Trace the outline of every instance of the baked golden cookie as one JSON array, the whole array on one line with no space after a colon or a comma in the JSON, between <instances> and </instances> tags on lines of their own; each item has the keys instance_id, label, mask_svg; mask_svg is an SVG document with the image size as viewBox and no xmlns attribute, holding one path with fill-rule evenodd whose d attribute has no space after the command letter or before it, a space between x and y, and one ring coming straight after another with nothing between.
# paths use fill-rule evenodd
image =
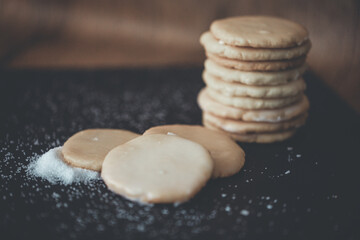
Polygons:
<instances>
[{"instance_id":1,"label":"baked golden cookie","mask_svg":"<svg viewBox=\"0 0 360 240\"><path fill-rule=\"evenodd\" d=\"M213 89L207 87L206 90L210 97L222 104L235 107L246 109L272 109L281 108L292 104L298 101L302 98L302 95L294 96L283 98L269 98L265 99L261 98L241 97L236 97L232 96L232 97L224 95Z\"/></svg>"},{"instance_id":2,"label":"baked golden cookie","mask_svg":"<svg viewBox=\"0 0 360 240\"><path fill-rule=\"evenodd\" d=\"M62 152L64 159L68 164L73 166L87 169L96 171L100 171L103 162L106 155L111 149L128 141L141 135L128 131L124 130L110 129L88 129L79 132L70 137L65 143L62 148Z\"/></svg>"},{"instance_id":3,"label":"baked golden cookie","mask_svg":"<svg viewBox=\"0 0 360 240\"><path fill-rule=\"evenodd\" d=\"M127 198L147 203L178 203L186 201L193 197L206 183L212 175L213 169L213 161L207 150L199 144L177 136L173 136L162 134L151 134L141 136L115 148L108 153L103 163L101 176L109 189Z\"/></svg>"},{"instance_id":4,"label":"baked golden cookie","mask_svg":"<svg viewBox=\"0 0 360 240\"><path fill-rule=\"evenodd\" d=\"M221 57L243 61L259 61L280 60L291 59L300 57L306 55L311 48L311 44L309 40L298 46L290 48L262 48L242 47L238 47L230 45L224 44L224 42L220 40L215 39L213 35L209 32L206 32L201 35L200 42L204 47L205 51Z\"/></svg>"},{"instance_id":5,"label":"baked golden cookie","mask_svg":"<svg viewBox=\"0 0 360 240\"><path fill-rule=\"evenodd\" d=\"M309 108L309 101L305 95L297 102L291 105L281 108L274 109L268 110L255 110L238 108L222 104L216 101L210 97L205 89L202 89L198 96L198 103L200 107L203 111L208 112L216 116L224 118L254 122L278 122L288 120L305 113Z\"/></svg>"},{"instance_id":6,"label":"baked golden cookie","mask_svg":"<svg viewBox=\"0 0 360 240\"><path fill-rule=\"evenodd\" d=\"M300 66L304 64L306 59L306 57L305 56L288 60L284 60L262 61L242 61L221 57L208 52L206 52L206 56L210 59L219 64L226 67L231 68L232 68L244 71L280 71L295 68Z\"/></svg>"},{"instance_id":7,"label":"baked golden cookie","mask_svg":"<svg viewBox=\"0 0 360 240\"><path fill-rule=\"evenodd\" d=\"M214 161L214 170L212 174L213 178L230 176L236 174L243 167L245 160L245 154L242 148L229 137L227 135L214 131L208 129L201 126L191 125L162 125L164 126L159 126L148 129L143 135L154 134L163 134L176 135L198 143L205 147L209 152L211 156Z\"/></svg>"},{"instance_id":8,"label":"baked golden cookie","mask_svg":"<svg viewBox=\"0 0 360 240\"><path fill-rule=\"evenodd\" d=\"M222 80L218 77L209 73L205 70L203 73L203 79L206 84L208 88L211 88L227 96L251 97L258 98L280 98L287 97L296 96L300 94L305 90L306 86L305 81L301 78L291 82L285 84L273 86L254 86L231 82L227 82Z\"/></svg>"},{"instance_id":9,"label":"baked golden cookie","mask_svg":"<svg viewBox=\"0 0 360 240\"><path fill-rule=\"evenodd\" d=\"M284 131L286 130L298 128L305 124L307 117L307 113L301 115L295 118L286 121L278 122L247 122L243 121L223 118L218 117L209 113L203 112L203 120L210 123L214 126L220 129L230 133L242 134L255 133L263 133Z\"/></svg>"},{"instance_id":10,"label":"baked golden cookie","mask_svg":"<svg viewBox=\"0 0 360 240\"><path fill-rule=\"evenodd\" d=\"M209 59L207 59L204 64L206 71L213 75L217 76L223 80L229 82L237 82L249 85L268 85L270 86L284 84L298 79L305 72L306 68L305 64L300 66L300 67L289 70L282 71L276 72L254 72L242 71L225 67L220 65Z\"/></svg>"},{"instance_id":11,"label":"baked golden cookie","mask_svg":"<svg viewBox=\"0 0 360 240\"><path fill-rule=\"evenodd\" d=\"M230 133L220 129L214 126L210 123L204 120L203 121L204 126L210 129L219 131L228 135L235 140L240 142L259 143L271 143L276 142L283 141L291 137L296 133L296 129L292 129L284 131L265 133L260 133L242 134Z\"/></svg>"},{"instance_id":12,"label":"baked golden cookie","mask_svg":"<svg viewBox=\"0 0 360 240\"><path fill-rule=\"evenodd\" d=\"M286 48L295 47L303 44L309 38L307 30L301 25L286 19L267 16L241 16L237 17L232 17L215 21L210 25L210 30L216 39L220 40L229 45L245 47L264 48Z\"/></svg>"}]
</instances>

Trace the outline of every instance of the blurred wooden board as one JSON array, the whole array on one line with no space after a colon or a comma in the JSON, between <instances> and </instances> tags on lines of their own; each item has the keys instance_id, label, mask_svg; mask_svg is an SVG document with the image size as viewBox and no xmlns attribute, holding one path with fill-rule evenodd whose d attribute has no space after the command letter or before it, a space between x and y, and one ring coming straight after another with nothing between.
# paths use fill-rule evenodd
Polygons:
<instances>
[{"instance_id":1,"label":"blurred wooden board","mask_svg":"<svg viewBox=\"0 0 360 240\"><path fill-rule=\"evenodd\" d=\"M104 68L144 66L200 66L204 59L204 53L198 41L200 34L208 29L211 22L215 19L236 15L253 14L273 15L288 18L303 24L309 29L313 46L308 60L313 71L353 107L360 113L360 31L360 2L356 0L335 1L313 0L297 0L293 1L273 0L269 1L251 0L240 1L230 0L225 1L215 0L206 1L206 5L200 1L148 1L144 0L115 2L107 0L99 2L82 0L70 1L17 1L3 0L0 9L0 49L0 65L7 67L24 68Z\"/></svg>"}]
</instances>

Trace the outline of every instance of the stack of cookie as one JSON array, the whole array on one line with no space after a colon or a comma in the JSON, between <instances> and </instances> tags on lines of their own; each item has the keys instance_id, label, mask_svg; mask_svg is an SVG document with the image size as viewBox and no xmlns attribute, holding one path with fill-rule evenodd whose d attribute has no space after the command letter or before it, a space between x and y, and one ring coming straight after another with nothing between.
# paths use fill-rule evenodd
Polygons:
<instances>
[{"instance_id":1,"label":"stack of cookie","mask_svg":"<svg viewBox=\"0 0 360 240\"><path fill-rule=\"evenodd\" d=\"M307 85L301 77L306 68L305 63L306 56L311 47L307 30L302 26L289 20L272 17L258 16L242 16L218 20L212 23L210 31L202 34L200 41L204 47L208 58L205 62L205 69L203 73L203 79L207 86L199 93L198 102L203 112L203 123L206 127L228 133L236 140L246 142L272 142L285 140L293 135L299 127L305 123L309 106L308 98L303 93Z\"/></svg>"}]
</instances>

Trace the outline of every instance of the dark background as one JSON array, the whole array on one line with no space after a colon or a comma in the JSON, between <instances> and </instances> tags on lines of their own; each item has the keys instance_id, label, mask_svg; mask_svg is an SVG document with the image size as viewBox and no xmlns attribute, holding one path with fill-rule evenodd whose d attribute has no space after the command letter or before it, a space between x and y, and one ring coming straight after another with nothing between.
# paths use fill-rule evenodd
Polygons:
<instances>
[{"instance_id":1,"label":"dark background","mask_svg":"<svg viewBox=\"0 0 360 240\"><path fill-rule=\"evenodd\" d=\"M40 178L34 178L26 174L28 163L54 146L60 146L73 134L83 129L97 127L126 129L141 133L153 126L164 124L201 124L201 112L196 103L197 94L204 85L201 79L201 68L165 68L165 69L98 71L58 71L50 70L5 71L0 76L8 80L0 82L0 105L3 115L0 119L0 227L1 239L205 239L327 239L356 240L360 238L360 200L359 149L360 141L359 116L319 81L311 71L304 75L308 85L307 93L311 106L308 122L294 137L285 142L270 144L240 144L246 152L245 167L237 174L228 178L211 180L204 189L188 202L177 207L170 205L143 206L125 199L109 191L100 179L91 184L54 185ZM248 215L242 212L248 210Z\"/></svg>"},{"instance_id":2,"label":"dark background","mask_svg":"<svg viewBox=\"0 0 360 240\"><path fill-rule=\"evenodd\" d=\"M356 0L205 0L196 1L190 0L76 0L0 0L0 65L4 67L19 68L103 68L169 66L201 66L204 59L203 50L198 41L200 34L208 29L213 20L230 16L249 14L263 14L284 17L299 22L308 28L313 45L308 61L319 78L333 89L355 109L360 113L360 19L359 15L360 1Z\"/></svg>"},{"instance_id":3,"label":"dark background","mask_svg":"<svg viewBox=\"0 0 360 240\"><path fill-rule=\"evenodd\" d=\"M360 96L359 1L264 0L156 1L137 0L131 1L55 0L0 0L0 235L0 239L248 239L360 239L360 183L359 164L360 128ZM311 70L304 76L308 86L306 91L311 103L308 123L289 141L271 144L240 144L246 152L246 162L243 170L230 178L211 180L204 189L189 202L176 207L172 205L143 206L129 201L109 191L100 179L91 184L55 185L27 174L27 164L50 149L63 144L73 133L88 128L121 128L140 133L153 126L164 124L201 124L201 112L196 103L197 94L204 85L201 76L204 53L198 41L200 34L208 29L213 19L242 14L269 14L289 18L305 25L309 30L313 45L308 60Z\"/></svg>"}]
</instances>

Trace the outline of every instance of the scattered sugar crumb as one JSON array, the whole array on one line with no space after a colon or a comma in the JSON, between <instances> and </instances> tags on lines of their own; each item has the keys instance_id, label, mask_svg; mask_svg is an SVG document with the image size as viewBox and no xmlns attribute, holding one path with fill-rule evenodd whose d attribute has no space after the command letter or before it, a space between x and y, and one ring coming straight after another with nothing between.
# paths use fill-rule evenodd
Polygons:
<instances>
[{"instance_id":1,"label":"scattered sugar crumb","mask_svg":"<svg viewBox=\"0 0 360 240\"><path fill-rule=\"evenodd\" d=\"M52 184L58 183L66 185L79 182L87 182L98 178L99 176L98 172L88 170L79 168L72 167L68 165L63 161L63 157L61 153L62 147L58 147L51 149L47 152L34 161L29 164L27 172L29 174L36 177L40 177L47 180Z\"/></svg>"},{"instance_id":2,"label":"scattered sugar crumb","mask_svg":"<svg viewBox=\"0 0 360 240\"><path fill-rule=\"evenodd\" d=\"M248 210L244 209L240 211L240 214L244 216L248 216L250 213Z\"/></svg>"}]
</instances>

